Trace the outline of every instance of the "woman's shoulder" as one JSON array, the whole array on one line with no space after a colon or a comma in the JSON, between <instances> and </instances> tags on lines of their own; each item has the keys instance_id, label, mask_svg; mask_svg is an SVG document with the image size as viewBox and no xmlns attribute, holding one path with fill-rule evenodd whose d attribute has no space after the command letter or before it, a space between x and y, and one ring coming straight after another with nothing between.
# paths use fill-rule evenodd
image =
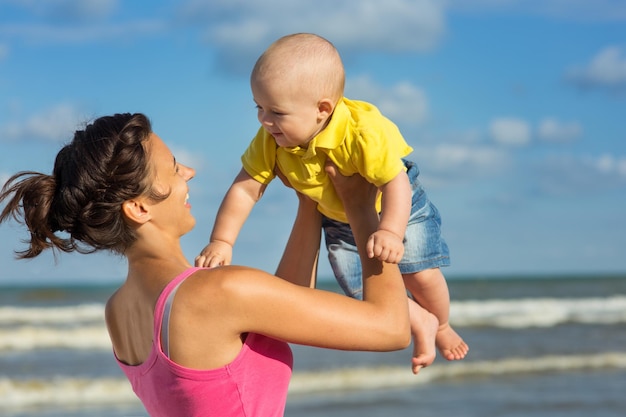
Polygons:
<instances>
[{"instance_id":1,"label":"woman's shoulder","mask_svg":"<svg viewBox=\"0 0 626 417\"><path fill-rule=\"evenodd\" d=\"M245 292L250 292L254 287L275 277L259 269L238 265L230 265L211 268L197 268L187 277L179 290L179 294L182 291L186 296L194 298L205 298L201 296L238 296Z\"/></svg>"}]
</instances>

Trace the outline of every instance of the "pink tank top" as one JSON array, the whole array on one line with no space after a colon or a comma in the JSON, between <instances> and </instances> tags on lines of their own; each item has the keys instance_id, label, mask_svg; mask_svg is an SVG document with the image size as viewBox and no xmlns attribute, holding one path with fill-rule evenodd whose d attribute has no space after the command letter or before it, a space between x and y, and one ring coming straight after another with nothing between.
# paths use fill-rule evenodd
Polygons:
<instances>
[{"instance_id":1,"label":"pink tank top","mask_svg":"<svg viewBox=\"0 0 626 417\"><path fill-rule=\"evenodd\" d=\"M293 361L292 353L287 343L252 333L248 334L241 350L238 355L231 363L217 369L199 370L183 367L171 361L161 348L161 330L166 302L170 293L176 289L178 284L200 268L189 268L169 283L157 300L154 315L154 333L152 351L144 363L132 367L117 360L119 365L129 380L134 391L151 417L188 417L201 416L232 417L236 416L255 417L283 417Z\"/></svg>"}]
</instances>

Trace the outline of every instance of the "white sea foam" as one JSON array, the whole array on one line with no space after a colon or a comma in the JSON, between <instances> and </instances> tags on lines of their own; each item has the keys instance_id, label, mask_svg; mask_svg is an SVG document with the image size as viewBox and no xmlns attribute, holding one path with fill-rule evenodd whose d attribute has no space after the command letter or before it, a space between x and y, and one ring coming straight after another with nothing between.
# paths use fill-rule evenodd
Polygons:
<instances>
[{"instance_id":1,"label":"white sea foam","mask_svg":"<svg viewBox=\"0 0 626 417\"><path fill-rule=\"evenodd\" d=\"M432 366L421 371L417 376L413 375L407 367L370 367L335 369L307 372L294 372L288 393L295 395L322 392L333 392L393 388L407 388L440 380L547 372L564 372L574 370L626 369L626 351L591 355L547 356L536 358L512 358L490 361L465 361ZM139 403L127 380L123 378L110 378L88 379L68 377L60 377L51 380L37 379L21 380L5 378L0 378L0 410L34 406L57 405L70 406L74 405L121 404Z\"/></svg>"},{"instance_id":2,"label":"white sea foam","mask_svg":"<svg viewBox=\"0 0 626 417\"><path fill-rule=\"evenodd\" d=\"M490 326L508 328L550 327L565 323L600 324L612 324L626 322L626 296L612 296L614 297L596 298L564 299L560 298L535 298L507 300L464 301L451 304L451 320L456 327Z\"/></svg>"},{"instance_id":3,"label":"white sea foam","mask_svg":"<svg viewBox=\"0 0 626 417\"><path fill-rule=\"evenodd\" d=\"M612 297L596 298L542 298L453 301L451 305L451 317L455 326L462 327L489 326L511 328L538 327L549 327L568 322L588 324L610 324L626 322L626 296L621 295ZM73 306L41 308L17 307L0 307L0 329L22 325L45 326L57 327L70 325L74 326L83 324L104 325L104 304L86 304Z\"/></svg>"},{"instance_id":4,"label":"white sea foam","mask_svg":"<svg viewBox=\"0 0 626 417\"><path fill-rule=\"evenodd\" d=\"M58 328L27 326L8 329L4 329L0 328L0 351L43 349L59 348L68 349L111 350L111 343L105 326L103 325L84 326L67 328Z\"/></svg>"},{"instance_id":5,"label":"white sea foam","mask_svg":"<svg viewBox=\"0 0 626 417\"><path fill-rule=\"evenodd\" d=\"M552 372L563 372L577 370L626 369L626 352L609 352L592 355L572 355L546 356L535 358L511 358L489 361L464 361L432 366L421 370L417 376L413 375L407 367L350 368L338 370L295 373L290 384L290 393L299 394L314 392L324 392L342 390L357 390L408 387L448 379L503 375L517 375L527 373Z\"/></svg>"},{"instance_id":6,"label":"white sea foam","mask_svg":"<svg viewBox=\"0 0 626 417\"><path fill-rule=\"evenodd\" d=\"M104 305L99 303L92 304L83 304L70 306L50 307L13 307L15 306L0 307L0 325L28 323L33 324L52 324L56 325L63 324L72 324L90 322L103 322L104 318Z\"/></svg>"},{"instance_id":7,"label":"white sea foam","mask_svg":"<svg viewBox=\"0 0 626 417\"><path fill-rule=\"evenodd\" d=\"M0 410L20 407L50 405L74 405L115 403L138 402L127 380L114 378L88 379L65 377L48 380L39 379L17 380L5 378L0 378Z\"/></svg>"},{"instance_id":8,"label":"white sea foam","mask_svg":"<svg viewBox=\"0 0 626 417\"><path fill-rule=\"evenodd\" d=\"M626 296L616 296L604 298L560 299L556 298L537 298L506 300L463 301L453 302L451 306L451 322L456 327L495 327L519 329L534 327L551 327L566 323L596 324L601 325L607 324L626 323ZM39 308L19 307L0 307L0 351L61 348L70 349L87 349L110 350L110 343L104 323L104 304L90 304L62 307Z\"/></svg>"}]
</instances>

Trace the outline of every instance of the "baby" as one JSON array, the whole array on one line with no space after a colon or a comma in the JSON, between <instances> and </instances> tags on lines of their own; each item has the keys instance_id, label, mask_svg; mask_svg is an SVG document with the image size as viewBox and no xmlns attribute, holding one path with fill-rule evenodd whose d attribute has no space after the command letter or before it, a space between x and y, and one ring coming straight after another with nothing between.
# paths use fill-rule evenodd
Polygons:
<instances>
[{"instance_id":1,"label":"baby","mask_svg":"<svg viewBox=\"0 0 626 417\"><path fill-rule=\"evenodd\" d=\"M338 51L328 40L313 34L299 33L283 37L271 45L257 61L251 75L251 87L261 127L241 158L243 167L228 191L219 209L209 243L195 260L198 266L213 266L230 264L235 241L249 214L269 183L278 175L293 188L317 202L319 211L324 215L323 225L330 262L336 278L345 293L355 298L362 298L361 268L355 242L342 205L325 170L328 161L332 162L343 175L359 174L378 187L377 211L381 214L377 231L370 236L367 249L370 256L386 262L399 264L407 290L424 311L410 318L414 343L412 367L414 373L433 362L437 349L446 360L462 360L468 352L468 346L449 324L449 295L447 283L439 267L449 265L448 247L439 234L441 221L437 209L429 200L417 178L419 171L415 163L404 159L413 150L405 141L395 124L381 114L375 106L366 102L350 100L343 96L345 73Z\"/></svg>"}]
</instances>

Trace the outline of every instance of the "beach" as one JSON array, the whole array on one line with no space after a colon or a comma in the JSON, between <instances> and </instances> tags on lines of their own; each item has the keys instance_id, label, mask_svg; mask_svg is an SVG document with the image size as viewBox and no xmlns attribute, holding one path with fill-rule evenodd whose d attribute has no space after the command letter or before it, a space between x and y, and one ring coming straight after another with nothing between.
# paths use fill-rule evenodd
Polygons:
<instances>
[{"instance_id":1,"label":"beach","mask_svg":"<svg viewBox=\"0 0 626 417\"><path fill-rule=\"evenodd\" d=\"M349 352L292 346L295 362L286 413L290 417L319 416L335 417L414 416L475 416L596 417L623 416L626 409L626 397L623 393L626 385L626 277L499 277L449 280L451 298L451 323L470 345L470 353L464 361L448 362L441 358L415 376L409 371L411 349L387 353ZM54 416L127 417L147 416L113 358L103 319L104 303L114 287L65 287L47 288L3 288L0 292L0 415L10 417L50 417ZM331 292L337 287L329 281L324 284Z\"/></svg>"}]
</instances>

